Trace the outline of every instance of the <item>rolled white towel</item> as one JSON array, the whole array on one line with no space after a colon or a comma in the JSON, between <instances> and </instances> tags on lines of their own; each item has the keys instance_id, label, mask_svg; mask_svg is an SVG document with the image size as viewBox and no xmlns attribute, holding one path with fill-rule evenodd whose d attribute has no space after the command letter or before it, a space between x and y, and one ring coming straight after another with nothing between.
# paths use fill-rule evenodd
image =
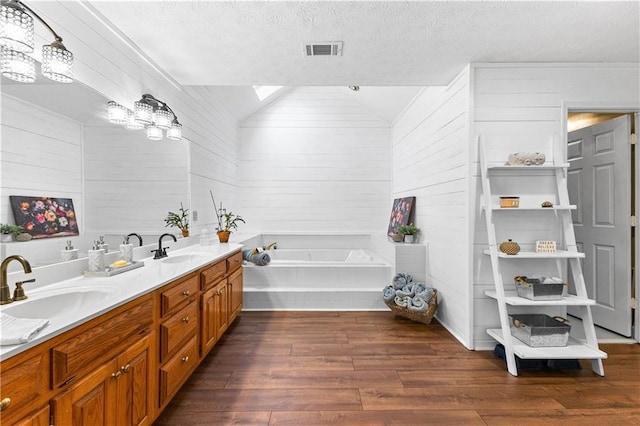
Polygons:
<instances>
[{"instance_id":1,"label":"rolled white towel","mask_svg":"<svg viewBox=\"0 0 640 426\"><path fill-rule=\"evenodd\" d=\"M404 307L407 307L408 303L410 303L410 298L407 296L403 297L399 296L396 296L394 300L395 300L396 305Z\"/></svg>"},{"instance_id":2,"label":"rolled white towel","mask_svg":"<svg viewBox=\"0 0 640 426\"><path fill-rule=\"evenodd\" d=\"M28 342L32 337L49 323L49 320L43 319L17 318L0 312L0 346L4 346L20 344Z\"/></svg>"}]
</instances>

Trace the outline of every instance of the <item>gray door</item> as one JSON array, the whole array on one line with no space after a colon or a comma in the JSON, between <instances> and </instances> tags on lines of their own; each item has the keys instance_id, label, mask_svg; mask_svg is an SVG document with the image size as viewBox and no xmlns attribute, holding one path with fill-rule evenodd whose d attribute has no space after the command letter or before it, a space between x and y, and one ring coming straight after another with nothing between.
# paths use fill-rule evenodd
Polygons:
<instances>
[{"instance_id":1,"label":"gray door","mask_svg":"<svg viewBox=\"0 0 640 426\"><path fill-rule=\"evenodd\" d=\"M569 133L568 138L568 157L570 164L568 179L569 200L578 207L572 214L578 248L586 254L582 264L588 296L597 302L592 309L595 324L625 336L631 337L632 312L630 307L631 291L631 231L630 226L631 204L631 170L630 119L628 115ZM568 311L577 316L577 309Z\"/></svg>"}]
</instances>

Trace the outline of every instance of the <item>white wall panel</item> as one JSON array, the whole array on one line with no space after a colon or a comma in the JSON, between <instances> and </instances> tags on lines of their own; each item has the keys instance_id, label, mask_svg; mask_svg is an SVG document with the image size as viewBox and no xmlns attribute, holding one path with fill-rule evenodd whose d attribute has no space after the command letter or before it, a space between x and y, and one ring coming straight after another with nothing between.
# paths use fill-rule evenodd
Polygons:
<instances>
[{"instance_id":1,"label":"white wall panel","mask_svg":"<svg viewBox=\"0 0 640 426\"><path fill-rule=\"evenodd\" d=\"M472 66L473 94L473 135L482 135L489 148L489 159L495 161L506 160L508 153L520 151L543 151L550 159L552 135L560 135L562 128L561 116L563 104L579 104L595 108L615 105L640 107L640 70L637 64L480 64ZM474 291L475 328L474 337L475 346L479 349L491 349L496 342L486 336L486 328L499 327L495 302L487 299L481 291ZM486 288L487 283L493 283L489 257L481 254L487 243L485 220L478 207L472 209L474 213L474 287ZM518 228L507 237L525 243L548 238L552 224L533 225L525 219L507 226ZM481 193L477 160L477 141L474 136L471 143L471 159L477 163L471 166L474 174L471 184L475 190L472 194L472 202L476 207ZM518 185L518 194L542 194L547 190L532 186L524 178ZM513 268L504 272L506 277L524 273L527 266L520 265L519 269ZM497 236L499 242L508 236L503 233ZM526 272L545 274L542 269Z\"/></svg>"},{"instance_id":2,"label":"white wall panel","mask_svg":"<svg viewBox=\"0 0 640 426\"><path fill-rule=\"evenodd\" d=\"M240 214L248 221L243 230L266 232L277 231L318 232L342 231L349 232L385 232L390 207L391 155L391 134L388 122L379 119L335 88L319 87L296 88L269 107L244 121L239 131L240 147L239 180L241 184Z\"/></svg>"},{"instance_id":3,"label":"white wall panel","mask_svg":"<svg viewBox=\"0 0 640 426\"><path fill-rule=\"evenodd\" d=\"M416 196L415 224L422 229L422 238L429 243L428 275L427 283L438 289L440 306L437 315L438 320L446 327L465 345L470 347L471 343L470 276L468 189L469 162L468 157L469 121L469 71L467 67L448 86L426 88L393 124L393 197Z\"/></svg>"}]
</instances>

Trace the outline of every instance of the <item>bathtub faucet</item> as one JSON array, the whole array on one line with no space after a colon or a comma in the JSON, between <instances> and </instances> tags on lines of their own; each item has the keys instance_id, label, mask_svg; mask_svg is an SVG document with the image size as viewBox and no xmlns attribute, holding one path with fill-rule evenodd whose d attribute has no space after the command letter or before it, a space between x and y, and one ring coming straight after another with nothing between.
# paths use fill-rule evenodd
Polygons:
<instances>
[{"instance_id":1,"label":"bathtub faucet","mask_svg":"<svg viewBox=\"0 0 640 426\"><path fill-rule=\"evenodd\" d=\"M273 242L264 247L265 250L277 249L277 242Z\"/></svg>"}]
</instances>

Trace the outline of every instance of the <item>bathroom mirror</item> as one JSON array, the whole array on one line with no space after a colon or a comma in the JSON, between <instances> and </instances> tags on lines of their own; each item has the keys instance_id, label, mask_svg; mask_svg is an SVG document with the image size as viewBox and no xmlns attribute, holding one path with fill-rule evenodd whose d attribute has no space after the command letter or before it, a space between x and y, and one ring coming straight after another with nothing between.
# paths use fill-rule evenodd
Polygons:
<instances>
[{"instance_id":1,"label":"bathroom mirror","mask_svg":"<svg viewBox=\"0 0 640 426\"><path fill-rule=\"evenodd\" d=\"M147 139L144 131L132 131L107 121L106 105L108 101L103 95L79 82L59 84L40 76L34 84L25 84L2 78L2 140L0 166L0 223L15 223L8 198L12 195L25 195L72 198L78 217L81 235L75 237L45 238L23 242L1 243L0 255L22 254L34 265L51 264L62 260L60 251L69 239L82 257L100 235L105 235L107 241L116 250L124 235L133 232L146 236L144 244L157 243L157 236L165 232L178 232L177 228L165 228L164 218L168 211L178 211L181 201L185 208L189 208L189 145L187 140L177 141L166 140L154 141Z\"/></svg>"}]
</instances>

